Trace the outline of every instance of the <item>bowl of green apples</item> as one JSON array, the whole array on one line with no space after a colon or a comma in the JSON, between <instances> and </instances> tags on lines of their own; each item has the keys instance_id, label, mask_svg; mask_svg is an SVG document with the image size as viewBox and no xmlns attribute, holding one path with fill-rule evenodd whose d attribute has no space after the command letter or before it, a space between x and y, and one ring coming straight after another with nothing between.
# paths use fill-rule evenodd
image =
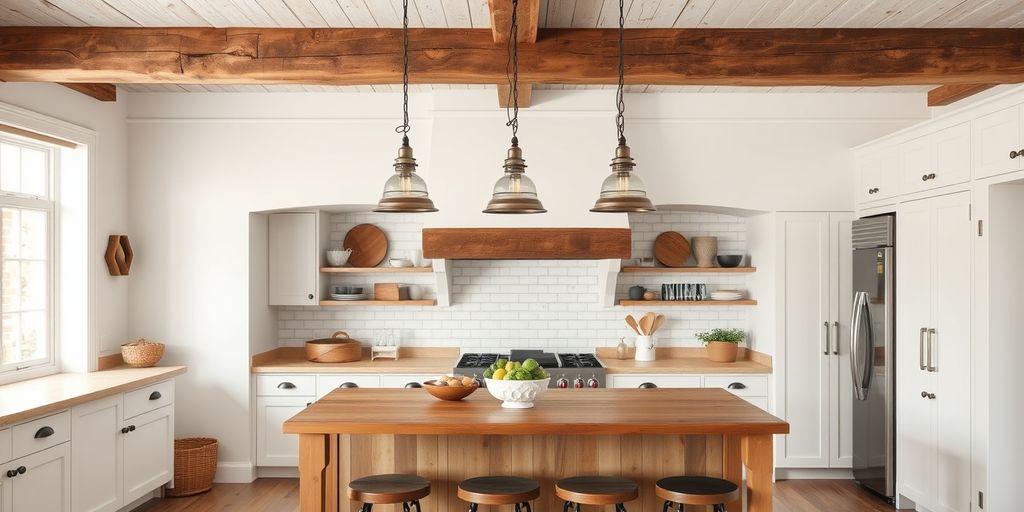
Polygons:
<instances>
[{"instance_id":1,"label":"bowl of green apples","mask_svg":"<svg viewBox=\"0 0 1024 512\"><path fill-rule=\"evenodd\" d=\"M485 384L491 395L502 401L501 407L519 409L532 408L537 397L546 390L550 381L550 375L533 359L527 359L521 362L499 359L484 372Z\"/></svg>"}]
</instances>

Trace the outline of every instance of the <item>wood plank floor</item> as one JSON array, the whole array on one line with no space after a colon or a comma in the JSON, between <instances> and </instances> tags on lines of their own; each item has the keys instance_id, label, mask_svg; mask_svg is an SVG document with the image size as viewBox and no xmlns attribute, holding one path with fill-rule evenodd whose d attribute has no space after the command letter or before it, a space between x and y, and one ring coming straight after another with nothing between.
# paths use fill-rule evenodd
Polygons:
<instances>
[{"instance_id":1,"label":"wood plank floor","mask_svg":"<svg viewBox=\"0 0 1024 512\"><path fill-rule=\"evenodd\" d=\"M251 484L218 484L208 493L192 497L170 498L150 501L135 512L298 512L298 482L294 479L259 479ZM791 480L777 482L775 486L774 512L893 512L893 508L859 488L850 480Z\"/></svg>"}]
</instances>

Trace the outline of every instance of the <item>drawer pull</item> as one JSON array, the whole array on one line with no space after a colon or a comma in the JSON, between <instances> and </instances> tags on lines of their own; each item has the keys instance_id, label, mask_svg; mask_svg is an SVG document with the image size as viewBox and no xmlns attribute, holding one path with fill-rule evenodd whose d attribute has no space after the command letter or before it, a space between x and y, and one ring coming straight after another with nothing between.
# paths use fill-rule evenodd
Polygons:
<instances>
[{"instance_id":1,"label":"drawer pull","mask_svg":"<svg viewBox=\"0 0 1024 512\"><path fill-rule=\"evenodd\" d=\"M747 387L746 385L740 382L734 382L727 385L727 389L746 389Z\"/></svg>"},{"instance_id":2,"label":"drawer pull","mask_svg":"<svg viewBox=\"0 0 1024 512\"><path fill-rule=\"evenodd\" d=\"M639 385L639 389L653 389L659 387L655 384L650 382L645 382Z\"/></svg>"},{"instance_id":3,"label":"drawer pull","mask_svg":"<svg viewBox=\"0 0 1024 512\"><path fill-rule=\"evenodd\" d=\"M37 431L34 435L34 439L41 439L46 438L52 436L55 432L53 428L49 426L44 426Z\"/></svg>"},{"instance_id":4,"label":"drawer pull","mask_svg":"<svg viewBox=\"0 0 1024 512\"><path fill-rule=\"evenodd\" d=\"M1024 156L1024 149L1020 150L1022 151L1013 151L1011 150L1009 154L1010 159L1014 159L1018 157L1019 156Z\"/></svg>"},{"instance_id":5,"label":"drawer pull","mask_svg":"<svg viewBox=\"0 0 1024 512\"><path fill-rule=\"evenodd\" d=\"M341 388L349 389L353 388L357 388L359 387L356 383L352 382L344 382L338 387Z\"/></svg>"},{"instance_id":6,"label":"drawer pull","mask_svg":"<svg viewBox=\"0 0 1024 512\"><path fill-rule=\"evenodd\" d=\"M875 194L879 192L879 188L875 187L876 188L870 188L868 191L869 194Z\"/></svg>"},{"instance_id":7,"label":"drawer pull","mask_svg":"<svg viewBox=\"0 0 1024 512\"><path fill-rule=\"evenodd\" d=\"M936 397L935 393L930 393L926 391L922 391L921 393L921 397L924 398L931 399L935 399Z\"/></svg>"},{"instance_id":8,"label":"drawer pull","mask_svg":"<svg viewBox=\"0 0 1024 512\"><path fill-rule=\"evenodd\" d=\"M417 382L410 382L404 385L405 388L422 388L421 384Z\"/></svg>"},{"instance_id":9,"label":"drawer pull","mask_svg":"<svg viewBox=\"0 0 1024 512\"><path fill-rule=\"evenodd\" d=\"M296 385L290 382L282 382L277 385L278 390L279 389L295 389Z\"/></svg>"},{"instance_id":10,"label":"drawer pull","mask_svg":"<svg viewBox=\"0 0 1024 512\"><path fill-rule=\"evenodd\" d=\"M932 180L936 178L936 174L934 173L930 173L928 174L922 175L922 181L927 181Z\"/></svg>"},{"instance_id":11,"label":"drawer pull","mask_svg":"<svg viewBox=\"0 0 1024 512\"><path fill-rule=\"evenodd\" d=\"M158 400L162 398L162 394L158 391L155 391L150 394L149 399L150 401Z\"/></svg>"}]
</instances>

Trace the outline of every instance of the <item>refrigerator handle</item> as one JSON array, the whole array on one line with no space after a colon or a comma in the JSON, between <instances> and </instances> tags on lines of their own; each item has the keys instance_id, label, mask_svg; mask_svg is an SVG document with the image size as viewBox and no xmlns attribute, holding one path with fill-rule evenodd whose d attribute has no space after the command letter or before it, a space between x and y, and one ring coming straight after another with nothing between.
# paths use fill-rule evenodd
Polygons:
<instances>
[{"instance_id":1,"label":"refrigerator handle","mask_svg":"<svg viewBox=\"0 0 1024 512\"><path fill-rule=\"evenodd\" d=\"M927 371L928 367L925 362L925 357L924 355L925 351L924 347L925 343L925 337L928 331L928 328L922 327L919 333L919 369L923 371Z\"/></svg>"},{"instance_id":2,"label":"refrigerator handle","mask_svg":"<svg viewBox=\"0 0 1024 512\"><path fill-rule=\"evenodd\" d=\"M834 321L835 337L835 342L833 351L833 355L839 355L839 346L841 341L840 330L840 325L838 321Z\"/></svg>"},{"instance_id":3,"label":"refrigerator handle","mask_svg":"<svg viewBox=\"0 0 1024 512\"><path fill-rule=\"evenodd\" d=\"M829 328L829 322L825 320L824 324L825 336L825 347L823 351L824 355L828 356L830 352L831 342L831 332Z\"/></svg>"},{"instance_id":4,"label":"refrigerator handle","mask_svg":"<svg viewBox=\"0 0 1024 512\"><path fill-rule=\"evenodd\" d=\"M863 354L860 348L861 328L864 313L867 307L867 292L857 292L854 299L854 304L851 325L851 355L850 359L851 369L851 377L853 378L855 394L858 400L866 400L867 396L866 389L866 383L862 376L863 372L861 369L861 358Z\"/></svg>"},{"instance_id":5,"label":"refrigerator handle","mask_svg":"<svg viewBox=\"0 0 1024 512\"><path fill-rule=\"evenodd\" d=\"M935 336L937 332L933 327L928 330L928 366L927 368L929 372L936 372L937 368L934 362L935 340Z\"/></svg>"}]
</instances>

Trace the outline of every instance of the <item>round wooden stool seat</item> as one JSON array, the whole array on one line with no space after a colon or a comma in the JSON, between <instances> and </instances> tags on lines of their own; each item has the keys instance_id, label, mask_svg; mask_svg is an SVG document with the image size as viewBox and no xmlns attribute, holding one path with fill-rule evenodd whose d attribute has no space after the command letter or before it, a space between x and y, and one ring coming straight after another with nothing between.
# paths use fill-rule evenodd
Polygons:
<instances>
[{"instance_id":1,"label":"round wooden stool seat","mask_svg":"<svg viewBox=\"0 0 1024 512\"><path fill-rule=\"evenodd\" d=\"M565 501L585 505L615 505L625 503L636 499L639 493L637 484L629 479L606 476L580 476L561 479L555 483L555 493L557 497Z\"/></svg>"},{"instance_id":2,"label":"round wooden stool seat","mask_svg":"<svg viewBox=\"0 0 1024 512\"><path fill-rule=\"evenodd\" d=\"M735 483L723 479L700 476L674 476L661 479L656 483L656 495L662 499L676 503L698 505L712 505L723 504L738 500L740 496L739 489Z\"/></svg>"},{"instance_id":3,"label":"round wooden stool seat","mask_svg":"<svg viewBox=\"0 0 1024 512\"><path fill-rule=\"evenodd\" d=\"M460 499L472 503L486 505L497 505L516 504L537 499L540 494L540 484L534 480L512 476L487 476L472 478L462 481L459 485L457 494Z\"/></svg>"},{"instance_id":4,"label":"round wooden stool seat","mask_svg":"<svg viewBox=\"0 0 1024 512\"><path fill-rule=\"evenodd\" d=\"M348 495L350 499L364 503L377 504L394 504L415 501L430 495L430 481L416 475L398 474L385 474L368 476L354 480L349 483Z\"/></svg>"}]
</instances>

